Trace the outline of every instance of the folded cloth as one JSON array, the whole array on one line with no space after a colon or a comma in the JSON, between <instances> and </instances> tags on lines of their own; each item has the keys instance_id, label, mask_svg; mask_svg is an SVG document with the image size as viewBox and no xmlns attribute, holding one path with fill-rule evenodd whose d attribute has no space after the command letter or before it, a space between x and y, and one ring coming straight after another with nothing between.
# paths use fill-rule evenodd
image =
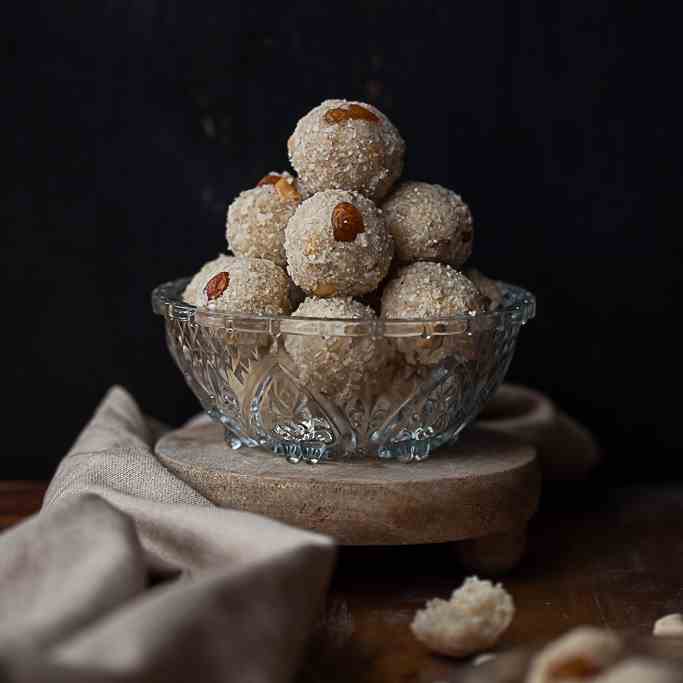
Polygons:
<instances>
[{"instance_id":1,"label":"folded cloth","mask_svg":"<svg viewBox=\"0 0 683 683\"><path fill-rule=\"evenodd\" d=\"M217 508L166 469L155 458L152 445L165 428L144 416L128 393L117 386L109 391L92 419L60 465L48 489L41 512L0 536L0 681L128 681L281 682L292 678L329 580L336 552L331 539L248 513Z\"/></svg>"}]
</instances>

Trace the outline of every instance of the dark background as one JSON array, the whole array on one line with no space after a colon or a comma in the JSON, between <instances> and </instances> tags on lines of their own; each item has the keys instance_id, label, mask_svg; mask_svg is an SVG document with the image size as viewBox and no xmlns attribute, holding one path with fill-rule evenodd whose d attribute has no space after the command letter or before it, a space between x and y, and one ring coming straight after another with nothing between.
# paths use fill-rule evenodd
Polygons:
<instances>
[{"instance_id":1,"label":"dark background","mask_svg":"<svg viewBox=\"0 0 683 683\"><path fill-rule=\"evenodd\" d=\"M474 263L489 274L524 285L538 295L538 318L524 329L509 378L544 390L594 431L607 451L611 471L623 480L680 476L680 402L673 396L679 381L680 210L680 113L674 105L680 85L679 24L651 4L649 12L622 2L389 2L377 1L208 3L138 0L129 2L23 3L7 18L10 62L2 102L6 174L3 352L4 423L0 477L47 477L111 383L127 386L149 413L175 424L198 408L165 349L161 321L150 312L149 293L156 284L194 271L224 247L224 213L229 200L268 171L286 167L285 142L299 117L326 97L341 97L375 102L396 123L408 143L407 177L442 183L461 193L473 209L477 228Z\"/></svg>"}]
</instances>

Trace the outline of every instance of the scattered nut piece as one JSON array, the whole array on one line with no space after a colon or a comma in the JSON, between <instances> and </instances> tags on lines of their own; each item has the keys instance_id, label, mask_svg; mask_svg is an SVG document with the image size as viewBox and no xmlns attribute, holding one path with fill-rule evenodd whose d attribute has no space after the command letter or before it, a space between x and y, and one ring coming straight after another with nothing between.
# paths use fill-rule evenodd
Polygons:
<instances>
[{"instance_id":1,"label":"scattered nut piece","mask_svg":"<svg viewBox=\"0 0 683 683\"><path fill-rule=\"evenodd\" d=\"M229 285L230 277L228 272L220 272L208 281L206 287L206 293L208 301L211 301L216 299L222 295Z\"/></svg>"},{"instance_id":2,"label":"scattered nut piece","mask_svg":"<svg viewBox=\"0 0 683 683\"><path fill-rule=\"evenodd\" d=\"M260 179L256 185L257 188L264 185L274 185L278 183L282 176L275 174L270 173Z\"/></svg>"},{"instance_id":3,"label":"scattered nut piece","mask_svg":"<svg viewBox=\"0 0 683 683\"><path fill-rule=\"evenodd\" d=\"M568 683L577 680L591 680L615 662L622 649L622 643L618 636L609 630L583 626L573 629L558 639L553 641L537 654L532 661L527 678L527 683Z\"/></svg>"},{"instance_id":4,"label":"scattered nut piece","mask_svg":"<svg viewBox=\"0 0 683 683\"><path fill-rule=\"evenodd\" d=\"M683 675L680 670L675 670L671 667L655 659L642 657L632 657L625 660L612 668L607 672L595 678L591 679L591 683L680 683L683 679Z\"/></svg>"},{"instance_id":5,"label":"scattered nut piece","mask_svg":"<svg viewBox=\"0 0 683 683\"><path fill-rule=\"evenodd\" d=\"M563 680L586 679L593 678L603 670L600 667L590 660L577 655L572 659L568 659L560 662L555 666L549 668L548 673L551 680Z\"/></svg>"},{"instance_id":6,"label":"scattered nut piece","mask_svg":"<svg viewBox=\"0 0 683 683\"><path fill-rule=\"evenodd\" d=\"M358 104L352 103L345 106L333 108L327 111L323 117L326 123L331 124L340 123L349 120L364 120L375 123L380 121L378 116L368 109Z\"/></svg>"},{"instance_id":7,"label":"scattered nut piece","mask_svg":"<svg viewBox=\"0 0 683 683\"><path fill-rule=\"evenodd\" d=\"M478 666L494 659L495 659L496 655L492 653L483 653L474 658L472 662L472 666Z\"/></svg>"},{"instance_id":8,"label":"scattered nut piece","mask_svg":"<svg viewBox=\"0 0 683 683\"><path fill-rule=\"evenodd\" d=\"M675 613L663 617L657 620L654 625L653 632L654 636L675 637L683 637L683 614Z\"/></svg>"},{"instance_id":9,"label":"scattered nut piece","mask_svg":"<svg viewBox=\"0 0 683 683\"><path fill-rule=\"evenodd\" d=\"M340 202L333 210L331 219L333 230L333 234L336 241L349 242L354 241L358 234L363 233L365 229L362 216L359 210L352 204L348 202Z\"/></svg>"},{"instance_id":10,"label":"scattered nut piece","mask_svg":"<svg viewBox=\"0 0 683 683\"><path fill-rule=\"evenodd\" d=\"M441 654L457 657L465 657L491 648L510 624L514 615L514 605L511 597L500 584L494 585L489 581L483 581L475 577L469 577L452 595L449 601L438 598L428 601L425 608L417 612L411 626L414 636L432 650Z\"/></svg>"},{"instance_id":11,"label":"scattered nut piece","mask_svg":"<svg viewBox=\"0 0 683 683\"><path fill-rule=\"evenodd\" d=\"M294 179L283 175L275 184L275 189L282 200L288 202L297 203L301 202L301 196L294 183Z\"/></svg>"}]
</instances>

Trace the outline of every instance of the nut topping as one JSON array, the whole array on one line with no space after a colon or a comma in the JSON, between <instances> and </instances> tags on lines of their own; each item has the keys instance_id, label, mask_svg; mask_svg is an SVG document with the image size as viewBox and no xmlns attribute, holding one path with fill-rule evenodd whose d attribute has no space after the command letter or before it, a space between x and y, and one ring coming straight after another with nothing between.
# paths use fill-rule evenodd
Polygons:
<instances>
[{"instance_id":1,"label":"nut topping","mask_svg":"<svg viewBox=\"0 0 683 683\"><path fill-rule=\"evenodd\" d=\"M205 288L208 301L211 301L216 299L222 295L229 285L230 277L228 272L220 272L209 280Z\"/></svg>"},{"instance_id":2,"label":"nut topping","mask_svg":"<svg viewBox=\"0 0 683 683\"><path fill-rule=\"evenodd\" d=\"M321 298L335 295L337 291L335 286L330 283L322 283L316 287L313 291L314 295Z\"/></svg>"},{"instance_id":3,"label":"nut topping","mask_svg":"<svg viewBox=\"0 0 683 683\"><path fill-rule=\"evenodd\" d=\"M256 187L267 185L276 185L281 178L281 176L274 174L268 174L258 181Z\"/></svg>"},{"instance_id":4,"label":"nut topping","mask_svg":"<svg viewBox=\"0 0 683 683\"><path fill-rule=\"evenodd\" d=\"M352 103L342 107L338 107L328 110L323 117L326 123L331 124L335 124L344 122L348 120L363 120L376 123L380 121L379 117L371 111L360 105Z\"/></svg>"},{"instance_id":5,"label":"nut topping","mask_svg":"<svg viewBox=\"0 0 683 683\"><path fill-rule=\"evenodd\" d=\"M301 196L294 184L294 180L286 177L281 177L275 184L275 188L281 200L295 203L299 203L301 200Z\"/></svg>"},{"instance_id":6,"label":"nut topping","mask_svg":"<svg viewBox=\"0 0 683 683\"><path fill-rule=\"evenodd\" d=\"M345 242L349 242L354 241L357 235L365 231L365 227L363 221L360 211L352 204L348 202L343 202L336 205L332 213L331 221L333 229L333 234L336 241Z\"/></svg>"}]
</instances>

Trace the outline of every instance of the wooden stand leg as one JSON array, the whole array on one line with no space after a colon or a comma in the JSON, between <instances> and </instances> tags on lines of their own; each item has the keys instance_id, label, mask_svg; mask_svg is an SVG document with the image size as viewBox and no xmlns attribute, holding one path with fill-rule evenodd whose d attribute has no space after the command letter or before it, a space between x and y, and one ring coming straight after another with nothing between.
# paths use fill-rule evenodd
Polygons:
<instances>
[{"instance_id":1,"label":"wooden stand leg","mask_svg":"<svg viewBox=\"0 0 683 683\"><path fill-rule=\"evenodd\" d=\"M455 550L461 563L467 571L475 572L484 576L496 576L507 572L516 567L523 555L526 543L526 524L525 526L503 533L494 534L474 539L461 541L455 544Z\"/></svg>"}]
</instances>

